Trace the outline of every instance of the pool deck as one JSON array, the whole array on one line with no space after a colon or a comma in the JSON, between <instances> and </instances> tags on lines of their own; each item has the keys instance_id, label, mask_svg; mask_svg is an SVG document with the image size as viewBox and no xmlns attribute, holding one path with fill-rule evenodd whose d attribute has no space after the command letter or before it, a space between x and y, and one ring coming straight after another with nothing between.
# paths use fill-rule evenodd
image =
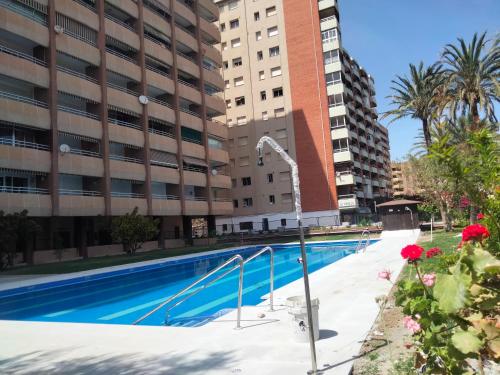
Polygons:
<instances>
[{"instance_id":1,"label":"pool deck","mask_svg":"<svg viewBox=\"0 0 500 375\"><path fill-rule=\"evenodd\" d=\"M303 294L302 278L275 291L276 312L268 312L268 301L261 306L244 306L242 310L242 329L234 330L236 313L232 312L204 326L197 328L161 327L8 321L0 321L0 373L5 374L178 374L248 374L255 375L278 374L305 374L310 368L309 348L307 343L296 342L292 325L283 302L287 297ZM316 342L319 369L325 374L348 374L364 340L379 312L375 297L387 294L392 286L389 282L377 279L378 271L389 268L396 278L404 264L399 250L407 244L414 243L420 233L416 231L383 232L380 241L369 247L366 253L351 255L310 274L311 294L320 300L319 320L320 340ZM258 318L263 313L266 317Z\"/></svg>"}]
</instances>

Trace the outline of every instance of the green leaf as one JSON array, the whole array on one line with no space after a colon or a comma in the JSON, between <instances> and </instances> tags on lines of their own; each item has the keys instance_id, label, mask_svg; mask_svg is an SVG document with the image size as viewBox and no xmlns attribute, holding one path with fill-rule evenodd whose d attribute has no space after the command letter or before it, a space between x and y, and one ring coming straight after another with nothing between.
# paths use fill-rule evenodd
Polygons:
<instances>
[{"instance_id":1,"label":"green leaf","mask_svg":"<svg viewBox=\"0 0 500 375\"><path fill-rule=\"evenodd\" d=\"M436 280L433 292L434 296L438 301L440 309L446 313L453 313L464 307L468 301L468 289L471 283L471 277L461 272L457 272L452 275L438 274Z\"/></svg>"},{"instance_id":2,"label":"green leaf","mask_svg":"<svg viewBox=\"0 0 500 375\"><path fill-rule=\"evenodd\" d=\"M480 248L475 248L470 258L471 259L473 268L478 275L481 275L488 270L488 273L499 269L500 265L500 261L496 259L493 255L486 251Z\"/></svg>"},{"instance_id":3,"label":"green leaf","mask_svg":"<svg viewBox=\"0 0 500 375\"><path fill-rule=\"evenodd\" d=\"M454 346L456 348L461 352L465 354L471 353L475 353L479 351L482 345L482 341L478 338L476 334L471 331L458 331L453 335L451 339Z\"/></svg>"}]
</instances>

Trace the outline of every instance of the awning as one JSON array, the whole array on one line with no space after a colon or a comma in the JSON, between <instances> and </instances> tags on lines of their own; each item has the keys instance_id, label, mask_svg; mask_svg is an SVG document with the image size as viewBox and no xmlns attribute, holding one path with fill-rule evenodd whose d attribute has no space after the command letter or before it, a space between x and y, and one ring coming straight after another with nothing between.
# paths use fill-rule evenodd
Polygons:
<instances>
[{"instance_id":1,"label":"awning","mask_svg":"<svg viewBox=\"0 0 500 375\"><path fill-rule=\"evenodd\" d=\"M383 203L377 205L377 209L379 207L389 207L405 205L419 204L422 202L418 201L410 200L400 199L402 200L394 200Z\"/></svg>"},{"instance_id":2,"label":"awning","mask_svg":"<svg viewBox=\"0 0 500 375\"><path fill-rule=\"evenodd\" d=\"M48 175L48 172L25 170L21 170L5 168L0 168L0 175L16 176L20 176L24 177L29 176L44 176Z\"/></svg>"},{"instance_id":3,"label":"awning","mask_svg":"<svg viewBox=\"0 0 500 375\"><path fill-rule=\"evenodd\" d=\"M164 165L174 166L174 167L178 168L178 164L177 157L175 154L168 153L155 150L151 150L151 154L150 158L151 162L155 162L160 163Z\"/></svg>"},{"instance_id":4,"label":"awning","mask_svg":"<svg viewBox=\"0 0 500 375\"><path fill-rule=\"evenodd\" d=\"M108 110L111 110L125 114L127 114L131 116L138 117L138 118L141 117L141 114L139 114L130 110L115 106L111 105L108 105Z\"/></svg>"},{"instance_id":5,"label":"awning","mask_svg":"<svg viewBox=\"0 0 500 375\"><path fill-rule=\"evenodd\" d=\"M68 133L64 132L60 132L60 134L64 137L72 138L74 139L81 140L89 142L98 143L100 142L100 140L84 136Z\"/></svg>"},{"instance_id":6,"label":"awning","mask_svg":"<svg viewBox=\"0 0 500 375\"><path fill-rule=\"evenodd\" d=\"M208 166L205 160L200 159L192 157L184 156L183 159L184 163L188 164L201 166L205 167L209 167Z\"/></svg>"}]
</instances>

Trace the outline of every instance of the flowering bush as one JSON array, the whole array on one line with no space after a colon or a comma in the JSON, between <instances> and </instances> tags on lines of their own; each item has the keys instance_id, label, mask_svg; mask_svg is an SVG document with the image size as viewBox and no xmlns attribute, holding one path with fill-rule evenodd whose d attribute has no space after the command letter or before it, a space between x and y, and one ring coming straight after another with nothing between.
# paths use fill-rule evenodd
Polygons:
<instances>
[{"instance_id":1,"label":"flowering bush","mask_svg":"<svg viewBox=\"0 0 500 375\"><path fill-rule=\"evenodd\" d=\"M490 236L490 234L487 228L480 224L475 224L467 227L463 230L462 235L462 241L466 242L469 241L478 241L480 242Z\"/></svg>"},{"instance_id":2,"label":"flowering bush","mask_svg":"<svg viewBox=\"0 0 500 375\"><path fill-rule=\"evenodd\" d=\"M482 374L482 364L485 359L496 360L500 359L500 301L498 292L500 285L500 261L493 254L490 242L482 241L490 235L486 227L476 224L463 229L461 246L457 252L452 252L450 256L443 254L437 247L427 250L425 259L420 258L425 249L415 245L409 245L402 249L401 254L415 270L417 277L402 280L397 284L396 303L402 307L405 315L402 324L413 334L414 346L417 350L417 363L423 365L424 373L435 374L466 374L475 373L471 366L470 359L476 359L478 371ZM435 272L429 272L422 275L421 269L422 263L433 257L439 257L438 262L442 267Z\"/></svg>"},{"instance_id":3,"label":"flowering bush","mask_svg":"<svg viewBox=\"0 0 500 375\"><path fill-rule=\"evenodd\" d=\"M408 259L410 261L417 261L421 256L424 251L425 250L421 247L417 245L408 245L401 250L401 255L404 259Z\"/></svg>"}]
</instances>

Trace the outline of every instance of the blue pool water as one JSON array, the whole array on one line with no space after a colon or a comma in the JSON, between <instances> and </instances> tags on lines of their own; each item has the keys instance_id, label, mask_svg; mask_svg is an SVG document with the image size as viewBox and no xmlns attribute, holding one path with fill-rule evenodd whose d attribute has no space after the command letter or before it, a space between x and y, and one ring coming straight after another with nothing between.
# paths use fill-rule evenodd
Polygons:
<instances>
[{"instance_id":1,"label":"blue pool water","mask_svg":"<svg viewBox=\"0 0 500 375\"><path fill-rule=\"evenodd\" d=\"M252 247L176 261L168 261L158 264L127 269L78 279L39 285L34 287L0 292L0 319L36 321L99 323L108 324L129 324L152 309L159 304L238 252L245 258L250 256L263 247ZM222 311L237 307L238 270L226 276L171 311L169 324L176 325L198 325L207 321ZM245 264L243 300L243 305L255 305L262 302L261 297L269 292L269 252ZM275 276L274 281L276 289L302 277L302 266L296 261L300 254L299 245L274 245ZM357 241L340 241L325 243L307 244L309 272L313 272L354 252ZM140 324L147 325L165 325L165 309L161 309Z\"/></svg>"}]
</instances>

